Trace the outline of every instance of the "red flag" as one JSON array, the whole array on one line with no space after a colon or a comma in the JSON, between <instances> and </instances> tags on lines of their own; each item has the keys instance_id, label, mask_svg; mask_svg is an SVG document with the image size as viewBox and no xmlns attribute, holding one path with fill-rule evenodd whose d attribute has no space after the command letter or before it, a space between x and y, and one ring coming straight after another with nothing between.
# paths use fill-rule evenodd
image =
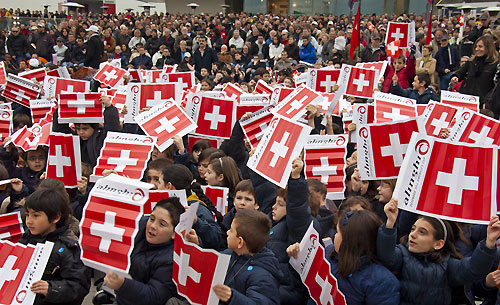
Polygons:
<instances>
[{"instance_id":1,"label":"red flag","mask_svg":"<svg viewBox=\"0 0 500 305\"><path fill-rule=\"evenodd\" d=\"M236 113L236 106L237 102L235 100L224 98L214 98L206 96L203 93L195 96L188 102L186 109L187 114L192 118L197 125L196 132L198 134L220 137L229 138L235 121Z\"/></svg>"},{"instance_id":2,"label":"red flag","mask_svg":"<svg viewBox=\"0 0 500 305\"><path fill-rule=\"evenodd\" d=\"M379 77L377 70L360 68L358 67L351 67L347 87L345 93L347 95L360 97L365 98L372 98L374 90L377 86Z\"/></svg>"},{"instance_id":3,"label":"red flag","mask_svg":"<svg viewBox=\"0 0 500 305\"><path fill-rule=\"evenodd\" d=\"M50 132L51 130L51 124L46 124L42 126L36 123L32 127L28 128L25 126L12 135L12 142L15 146L19 147L25 151L32 150L36 150L39 145L48 146Z\"/></svg>"},{"instance_id":4,"label":"red flag","mask_svg":"<svg viewBox=\"0 0 500 305\"><path fill-rule=\"evenodd\" d=\"M168 82L171 83L178 83L180 87L183 91L189 89L191 89L195 84L195 77L194 72L177 72L173 73L170 73L166 74L168 77Z\"/></svg>"},{"instance_id":5,"label":"red flag","mask_svg":"<svg viewBox=\"0 0 500 305\"><path fill-rule=\"evenodd\" d=\"M20 212L11 213L0 215L0 240L8 240L15 243L19 240L24 232L22 221L21 217Z\"/></svg>"},{"instance_id":6,"label":"red flag","mask_svg":"<svg viewBox=\"0 0 500 305\"><path fill-rule=\"evenodd\" d=\"M146 108L150 108L165 101L165 100L172 99L177 102L181 100L182 94L182 90L178 83L161 83L153 84L129 83L127 89L127 95L126 104L128 112L124 117L125 119L125 123L135 123L134 118L139 114L139 110Z\"/></svg>"},{"instance_id":7,"label":"red flag","mask_svg":"<svg viewBox=\"0 0 500 305\"><path fill-rule=\"evenodd\" d=\"M449 140L453 142L472 143L478 145L500 145L500 123L499 121L478 113L468 110L459 110L456 115L457 120L450 132Z\"/></svg>"},{"instance_id":8,"label":"red flag","mask_svg":"<svg viewBox=\"0 0 500 305\"><path fill-rule=\"evenodd\" d=\"M0 142L3 142L5 138L7 138L12 133L13 127L13 112L10 110L0 110Z\"/></svg>"},{"instance_id":9,"label":"red flag","mask_svg":"<svg viewBox=\"0 0 500 305\"><path fill-rule=\"evenodd\" d=\"M195 142L199 140L205 140L209 142L210 143L210 147L219 148L224 139L223 138L206 136L205 136L190 135L192 134L188 135L188 142L189 150L191 153Z\"/></svg>"},{"instance_id":10,"label":"red flag","mask_svg":"<svg viewBox=\"0 0 500 305\"><path fill-rule=\"evenodd\" d=\"M225 92L228 98L232 99L236 99L239 103L239 98L244 92L237 86L229 82L224 86L223 92Z\"/></svg>"},{"instance_id":11,"label":"red flag","mask_svg":"<svg viewBox=\"0 0 500 305\"><path fill-rule=\"evenodd\" d=\"M294 88L279 87L274 89L272 95L271 93L270 102L272 104L277 105L282 101L289 95L294 91Z\"/></svg>"},{"instance_id":12,"label":"red flag","mask_svg":"<svg viewBox=\"0 0 500 305\"><path fill-rule=\"evenodd\" d=\"M98 93L81 93L69 94L59 94L58 119L59 123L103 123L104 121L103 113L104 109L103 105L100 99L102 94Z\"/></svg>"},{"instance_id":13,"label":"red flag","mask_svg":"<svg viewBox=\"0 0 500 305\"><path fill-rule=\"evenodd\" d=\"M360 30L359 32L360 5L361 4L359 4L353 27L352 36L351 35L350 47L349 56L352 60L353 58L355 49L359 46Z\"/></svg>"},{"instance_id":14,"label":"red flag","mask_svg":"<svg viewBox=\"0 0 500 305\"><path fill-rule=\"evenodd\" d=\"M34 123L39 123L47 114L48 113L54 110L56 108L52 108L57 105L51 100L43 99L39 99L41 100L31 100L30 103L30 109L33 122Z\"/></svg>"},{"instance_id":15,"label":"red flag","mask_svg":"<svg viewBox=\"0 0 500 305\"><path fill-rule=\"evenodd\" d=\"M385 42L388 46L391 42L395 41L399 41L399 47L404 48L410 47L409 46L409 36L410 24L408 23L401 23L393 22L389 21L389 23Z\"/></svg>"},{"instance_id":16,"label":"red flag","mask_svg":"<svg viewBox=\"0 0 500 305\"><path fill-rule=\"evenodd\" d=\"M80 143L79 137L71 135L58 133L52 133L49 137L49 150L47 163L46 178L53 178L62 181L66 187L71 188L77 187L77 182L81 177L81 166Z\"/></svg>"},{"instance_id":17,"label":"red flag","mask_svg":"<svg viewBox=\"0 0 500 305\"><path fill-rule=\"evenodd\" d=\"M28 79L32 81L36 81L40 83L43 83L46 76L46 72L45 68L40 68L38 69L21 72L17 75L23 78Z\"/></svg>"},{"instance_id":18,"label":"red flag","mask_svg":"<svg viewBox=\"0 0 500 305\"><path fill-rule=\"evenodd\" d=\"M279 115L292 120L296 120L303 116L306 112L306 107L310 104L318 104L322 97L320 94L304 86L305 87L298 88L277 106L274 110L275 114Z\"/></svg>"},{"instance_id":19,"label":"red flag","mask_svg":"<svg viewBox=\"0 0 500 305\"><path fill-rule=\"evenodd\" d=\"M209 197L216 207L217 210L223 215L225 215L228 211L228 198L229 188L225 187L221 187L213 186L205 185L207 186L201 186L202 189L206 196Z\"/></svg>"},{"instance_id":20,"label":"red flag","mask_svg":"<svg viewBox=\"0 0 500 305\"><path fill-rule=\"evenodd\" d=\"M425 45L430 45L432 41L432 6L433 0L428 0L427 9L427 24L428 28L426 38Z\"/></svg>"},{"instance_id":21,"label":"red flag","mask_svg":"<svg viewBox=\"0 0 500 305\"><path fill-rule=\"evenodd\" d=\"M3 61L1 62L0 63L0 86L3 85L5 85L7 81L7 74L5 69L5 65Z\"/></svg>"},{"instance_id":22,"label":"red flag","mask_svg":"<svg viewBox=\"0 0 500 305\"><path fill-rule=\"evenodd\" d=\"M262 80L258 80L258 81L254 90L254 93L261 93L272 94L273 90L273 88L267 84L267 83Z\"/></svg>"},{"instance_id":23,"label":"red flag","mask_svg":"<svg viewBox=\"0 0 500 305\"><path fill-rule=\"evenodd\" d=\"M429 136L439 137L440 134L443 128L448 128L453 120L457 111L458 110L454 107L440 103L434 102L430 102L427 106L426 110L423 115L425 127L426 131Z\"/></svg>"},{"instance_id":24,"label":"red flag","mask_svg":"<svg viewBox=\"0 0 500 305\"><path fill-rule=\"evenodd\" d=\"M307 84L308 87L320 92L332 93L335 85L337 85L338 80L340 73L340 69L310 69L309 72Z\"/></svg>"},{"instance_id":25,"label":"red flag","mask_svg":"<svg viewBox=\"0 0 500 305\"><path fill-rule=\"evenodd\" d=\"M116 67L110 64L105 64L96 74L93 78L101 82L101 84L108 85L106 86L114 87L118 85L122 82L123 78L123 77L127 72L126 70Z\"/></svg>"},{"instance_id":26,"label":"red flag","mask_svg":"<svg viewBox=\"0 0 500 305\"><path fill-rule=\"evenodd\" d=\"M479 107L480 105L478 96L469 95L463 94L456 92L452 92L443 90L441 93L441 103L447 104L458 108L462 108L469 109L476 112L479 112Z\"/></svg>"},{"instance_id":27,"label":"red flag","mask_svg":"<svg viewBox=\"0 0 500 305\"><path fill-rule=\"evenodd\" d=\"M37 98L41 90L41 86L30 80L22 78L12 74L9 74L7 78L7 82L4 90L2 94L7 100L18 103L26 107L29 107L29 101Z\"/></svg>"},{"instance_id":28,"label":"red flag","mask_svg":"<svg viewBox=\"0 0 500 305\"><path fill-rule=\"evenodd\" d=\"M410 99L391 94L383 93L379 92L375 92L374 96L375 112L375 122L379 123L388 122L392 122L396 121L405 120L417 116L416 108L416 104L415 100Z\"/></svg>"},{"instance_id":29,"label":"red flag","mask_svg":"<svg viewBox=\"0 0 500 305\"><path fill-rule=\"evenodd\" d=\"M53 98L57 97L60 93L84 93L90 91L90 82L86 81L71 79L59 78L51 76L47 76L46 80L43 87L44 89L44 98Z\"/></svg>"}]
</instances>

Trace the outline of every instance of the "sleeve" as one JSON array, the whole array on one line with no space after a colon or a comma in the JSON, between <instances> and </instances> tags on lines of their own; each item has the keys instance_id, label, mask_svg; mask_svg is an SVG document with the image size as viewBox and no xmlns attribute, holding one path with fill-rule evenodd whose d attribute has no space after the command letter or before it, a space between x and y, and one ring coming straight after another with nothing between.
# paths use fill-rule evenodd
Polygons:
<instances>
[{"instance_id":1,"label":"sleeve","mask_svg":"<svg viewBox=\"0 0 500 305\"><path fill-rule=\"evenodd\" d=\"M407 60L407 64L405 70L405 74L409 82L415 74L416 60L414 56L412 56Z\"/></svg>"},{"instance_id":2,"label":"sleeve","mask_svg":"<svg viewBox=\"0 0 500 305\"><path fill-rule=\"evenodd\" d=\"M399 82L395 87L393 84L391 79L391 82L389 92L390 93L400 96L406 97L410 97L410 96L409 92L412 90L410 88L406 89L404 89L400 86Z\"/></svg>"},{"instance_id":3,"label":"sleeve","mask_svg":"<svg viewBox=\"0 0 500 305\"><path fill-rule=\"evenodd\" d=\"M213 219L212 215L205 206L200 205L197 212L197 220L193 227L193 228L203 241L204 243L204 247L212 249L218 249L225 243L222 239L223 233L221 228Z\"/></svg>"},{"instance_id":4,"label":"sleeve","mask_svg":"<svg viewBox=\"0 0 500 305\"><path fill-rule=\"evenodd\" d=\"M458 80L461 81L465 79L468 73L469 65L472 63L469 61L467 61L460 69L453 73L452 77L458 77Z\"/></svg>"},{"instance_id":5,"label":"sleeve","mask_svg":"<svg viewBox=\"0 0 500 305\"><path fill-rule=\"evenodd\" d=\"M190 156L187 150L182 154L179 154L178 150L175 150L175 151L173 155L175 165L176 164L181 164L186 166L189 167L188 165L189 161L189 156Z\"/></svg>"},{"instance_id":6,"label":"sleeve","mask_svg":"<svg viewBox=\"0 0 500 305\"><path fill-rule=\"evenodd\" d=\"M398 280L394 275L390 274L384 275L384 278L378 278L378 281L371 281L371 285L368 286L365 292L366 296L365 298L366 302L366 305L385 305L400 304L400 284Z\"/></svg>"},{"instance_id":7,"label":"sleeve","mask_svg":"<svg viewBox=\"0 0 500 305\"><path fill-rule=\"evenodd\" d=\"M279 286L278 282L272 275L268 274L258 274L261 276L254 276L249 278L247 282L247 288L244 294L232 288L232 294L231 298L228 303L230 305L277 305L280 303L279 298Z\"/></svg>"},{"instance_id":8,"label":"sleeve","mask_svg":"<svg viewBox=\"0 0 500 305\"><path fill-rule=\"evenodd\" d=\"M459 286L471 283L480 280L487 275L491 268L496 257L496 247L493 249L487 248L483 239L475 249L471 257L468 257L460 260L451 258L448 263L447 274L449 280L450 286Z\"/></svg>"},{"instance_id":9,"label":"sleeve","mask_svg":"<svg viewBox=\"0 0 500 305\"><path fill-rule=\"evenodd\" d=\"M288 231L292 240L295 241L300 241L307 229L313 219L308 202L308 189L306 180L302 176L298 179L294 179L290 178L288 184L288 189L286 207L286 220Z\"/></svg>"},{"instance_id":10,"label":"sleeve","mask_svg":"<svg viewBox=\"0 0 500 305\"><path fill-rule=\"evenodd\" d=\"M104 129L106 132L110 131L114 131L118 132L122 130L121 129L118 111L116 107L113 105L108 106L110 107L105 107L104 114L103 112L104 118Z\"/></svg>"},{"instance_id":11,"label":"sleeve","mask_svg":"<svg viewBox=\"0 0 500 305\"><path fill-rule=\"evenodd\" d=\"M239 168L246 163L248 159L248 153L245 146L244 137L245 139L244 133L239 121L237 121L234 125L229 141L228 145L226 147L226 154L234 159L234 160Z\"/></svg>"},{"instance_id":12,"label":"sleeve","mask_svg":"<svg viewBox=\"0 0 500 305\"><path fill-rule=\"evenodd\" d=\"M428 69L428 74L431 75L435 73L436 71L436 60L431 60L430 65Z\"/></svg>"},{"instance_id":13,"label":"sleeve","mask_svg":"<svg viewBox=\"0 0 500 305\"><path fill-rule=\"evenodd\" d=\"M249 176L255 191L256 199L259 206L259 210L266 214L270 214L272 211L272 207L275 202L276 198L276 187L268 180L259 175L252 170L248 169Z\"/></svg>"},{"instance_id":14,"label":"sleeve","mask_svg":"<svg viewBox=\"0 0 500 305\"><path fill-rule=\"evenodd\" d=\"M56 109L53 114L52 127L52 131L57 132L59 132L69 134L74 134L73 130L69 127L69 124L63 124L58 122L58 110Z\"/></svg>"},{"instance_id":15,"label":"sleeve","mask_svg":"<svg viewBox=\"0 0 500 305\"><path fill-rule=\"evenodd\" d=\"M397 234L394 228L390 229L386 228L384 224L379 227L377 236L377 240L376 244L377 248L377 255L384 265L385 265L392 271L397 272L401 270L403 262L403 256L402 251L396 244Z\"/></svg>"}]
</instances>

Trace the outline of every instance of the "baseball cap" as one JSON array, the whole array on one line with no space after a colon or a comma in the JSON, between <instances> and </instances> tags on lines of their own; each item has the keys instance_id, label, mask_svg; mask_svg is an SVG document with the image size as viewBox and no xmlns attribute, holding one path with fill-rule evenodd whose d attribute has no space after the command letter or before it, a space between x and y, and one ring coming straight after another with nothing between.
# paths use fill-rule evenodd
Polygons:
<instances>
[{"instance_id":1,"label":"baseball cap","mask_svg":"<svg viewBox=\"0 0 500 305\"><path fill-rule=\"evenodd\" d=\"M99 31L98 27L94 25L92 25L87 29L85 30L88 31L92 31L96 33L100 32Z\"/></svg>"},{"instance_id":2,"label":"baseball cap","mask_svg":"<svg viewBox=\"0 0 500 305\"><path fill-rule=\"evenodd\" d=\"M184 53L184 57L191 57L191 54L189 52L185 52L187 53Z\"/></svg>"},{"instance_id":3,"label":"baseball cap","mask_svg":"<svg viewBox=\"0 0 500 305\"><path fill-rule=\"evenodd\" d=\"M328 25L333 25L334 24L333 21L330 20L328 23Z\"/></svg>"}]
</instances>

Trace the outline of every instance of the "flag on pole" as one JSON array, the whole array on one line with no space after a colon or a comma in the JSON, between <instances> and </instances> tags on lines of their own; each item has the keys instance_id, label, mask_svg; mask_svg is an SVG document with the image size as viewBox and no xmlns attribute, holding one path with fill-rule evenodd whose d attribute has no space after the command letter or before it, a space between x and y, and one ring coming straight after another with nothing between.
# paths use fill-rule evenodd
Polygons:
<instances>
[{"instance_id":1,"label":"flag on pole","mask_svg":"<svg viewBox=\"0 0 500 305\"><path fill-rule=\"evenodd\" d=\"M359 27L360 7L360 3L359 2L357 13L355 18L353 30L351 38L350 47L349 58L353 59L354 52L356 48L359 44L359 40L360 36Z\"/></svg>"}]
</instances>

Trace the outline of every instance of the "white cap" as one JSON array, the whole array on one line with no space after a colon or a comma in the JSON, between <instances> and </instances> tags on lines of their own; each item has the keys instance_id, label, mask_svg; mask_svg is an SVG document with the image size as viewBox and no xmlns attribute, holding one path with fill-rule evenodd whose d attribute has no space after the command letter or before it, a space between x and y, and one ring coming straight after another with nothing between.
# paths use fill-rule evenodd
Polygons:
<instances>
[{"instance_id":1,"label":"white cap","mask_svg":"<svg viewBox=\"0 0 500 305\"><path fill-rule=\"evenodd\" d=\"M330 20L328 23L328 25L333 25L334 24L333 21Z\"/></svg>"},{"instance_id":2,"label":"white cap","mask_svg":"<svg viewBox=\"0 0 500 305\"><path fill-rule=\"evenodd\" d=\"M97 26L93 25L92 25L87 29L85 30L88 31L92 31L96 33L100 32L99 31L99 28Z\"/></svg>"},{"instance_id":3,"label":"white cap","mask_svg":"<svg viewBox=\"0 0 500 305\"><path fill-rule=\"evenodd\" d=\"M29 66L32 67L38 67L40 63L39 64L39 60L35 58L31 58L28 62Z\"/></svg>"}]
</instances>

